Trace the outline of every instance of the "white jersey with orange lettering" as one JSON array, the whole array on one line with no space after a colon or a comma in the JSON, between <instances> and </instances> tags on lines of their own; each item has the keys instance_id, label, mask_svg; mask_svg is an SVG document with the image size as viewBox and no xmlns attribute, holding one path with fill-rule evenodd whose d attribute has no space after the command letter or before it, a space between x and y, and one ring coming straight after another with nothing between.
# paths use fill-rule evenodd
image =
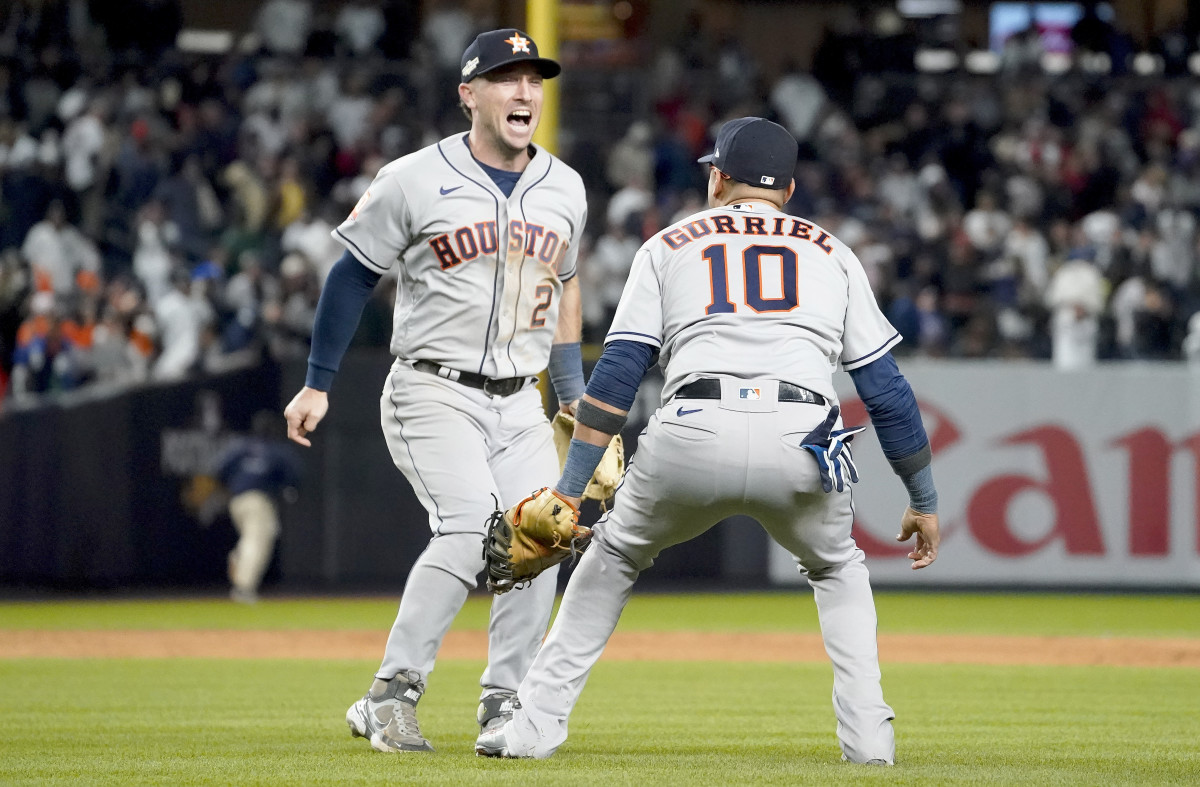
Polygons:
<instances>
[{"instance_id":1,"label":"white jersey with orange lettering","mask_svg":"<svg viewBox=\"0 0 1200 787\"><path fill-rule=\"evenodd\" d=\"M813 589L823 637L834 671L833 702L843 757L856 763L894 763L893 711L883 699L876 639L877 620L864 556L852 537L853 509L849 484L824 491L818 464L802 444L821 428L841 428L831 376L836 368L854 369L883 356L901 338L876 305L862 266L850 250L819 227L756 201L702 211L652 237L638 252L607 339L635 341L659 347L666 380L662 405L649 420L611 510L595 527L590 546L574 570L554 625L518 690L520 707L498 735L481 737L477 752L518 757L550 757L567 738L568 718L637 581L664 548L693 539L727 516L751 515L794 559Z\"/></svg>"},{"instance_id":2,"label":"white jersey with orange lettering","mask_svg":"<svg viewBox=\"0 0 1200 787\"><path fill-rule=\"evenodd\" d=\"M579 244L586 218L586 199L581 177L572 169L540 146L507 198L474 158L462 133L391 162L382 168L349 217L332 233L363 265L380 274L400 263L391 352L401 359L433 361L447 368L497 378L532 376L545 370L556 326L562 283L575 275Z\"/></svg>"},{"instance_id":3,"label":"white jersey with orange lettering","mask_svg":"<svg viewBox=\"0 0 1200 787\"><path fill-rule=\"evenodd\" d=\"M661 231L642 246L635 259L606 341L622 339L644 342L660 348L660 362L665 372L664 403L682 386L702 376L758 377L769 371L773 378L809 388L834 402L832 375L839 367L848 371L880 358L902 338L879 309L861 264L850 249L817 225L757 203L748 202L702 211Z\"/></svg>"},{"instance_id":4,"label":"white jersey with orange lettering","mask_svg":"<svg viewBox=\"0 0 1200 787\"><path fill-rule=\"evenodd\" d=\"M565 282L573 277L586 216L585 190L577 172L539 146L507 197L473 156L462 133L391 162L381 170L348 219L333 232L360 263L379 274L399 268L391 350L396 357L381 396L381 422L390 454L425 508L433 536L411 570L377 677L386 682L401 674L421 684L433 668L441 641L483 567L481 543L486 522L499 500L505 508L556 477L560 466L535 376L547 368ZM515 690L545 635L554 599L556 572L551 571L523 597L495 599L490 620L488 665L481 679L483 699L496 705ZM355 720L355 704L347 718L358 729Z\"/></svg>"}]
</instances>

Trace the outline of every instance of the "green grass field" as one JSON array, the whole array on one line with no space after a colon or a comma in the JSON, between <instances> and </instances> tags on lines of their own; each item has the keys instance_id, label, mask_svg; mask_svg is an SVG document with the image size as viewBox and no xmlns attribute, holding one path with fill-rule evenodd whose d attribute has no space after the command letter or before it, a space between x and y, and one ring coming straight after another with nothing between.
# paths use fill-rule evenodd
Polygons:
<instances>
[{"instance_id":1,"label":"green grass field","mask_svg":"<svg viewBox=\"0 0 1200 787\"><path fill-rule=\"evenodd\" d=\"M538 762L492 761L473 757L474 714L481 661L440 661L421 705L422 729L438 749L433 755L383 756L348 735L342 714L364 689L377 661L137 659L0 659L0 784L657 784L1200 784L1200 669L884 664L884 692L897 713L897 768L869 769L839 763L830 701L831 671L824 663L600 662L571 720L572 737L552 760ZM878 599L881 632L898 633L1049 634L1200 638L1200 598L1175 596L995 595L884 593ZM395 601L375 599L269 600L250 608L215 600L0 603L0 640L13 629L386 629L395 614ZM621 630L816 631L815 610L804 594L634 596ZM484 628L487 602L474 596L456 622L458 628Z\"/></svg>"}]
</instances>

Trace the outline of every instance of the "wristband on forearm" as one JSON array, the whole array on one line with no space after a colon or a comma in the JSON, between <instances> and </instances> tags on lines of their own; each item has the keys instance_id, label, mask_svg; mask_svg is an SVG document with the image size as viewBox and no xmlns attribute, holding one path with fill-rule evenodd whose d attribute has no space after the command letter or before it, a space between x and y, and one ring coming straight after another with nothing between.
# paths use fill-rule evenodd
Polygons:
<instances>
[{"instance_id":1,"label":"wristband on forearm","mask_svg":"<svg viewBox=\"0 0 1200 787\"><path fill-rule=\"evenodd\" d=\"M557 398L561 404L569 404L582 397L586 386L583 372L581 346L580 342L552 344L548 364L548 374Z\"/></svg>"},{"instance_id":2,"label":"wristband on forearm","mask_svg":"<svg viewBox=\"0 0 1200 787\"><path fill-rule=\"evenodd\" d=\"M561 477L556 487L557 491L565 496L577 498L582 496L606 450L606 446L594 445L572 437Z\"/></svg>"},{"instance_id":3,"label":"wristband on forearm","mask_svg":"<svg viewBox=\"0 0 1200 787\"><path fill-rule=\"evenodd\" d=\"M596 406L585 400L581 400L575 415L577 423L610 435L619 434L627 421L628 415L614 413Z\"/></svg>"},{"instance_id":4,"label":"wristband on forearm","mask_svg":"<svg viewBox=\"0 0 1200 787\"><path fill-rule=\"evenodd\" d=\"M927 464L919 470L913 473L901 476L902 481L909 494L909 507L920 513L936 514L938 505L938 495L934 484L931 467Z\"/></svg>"}]
</instances>

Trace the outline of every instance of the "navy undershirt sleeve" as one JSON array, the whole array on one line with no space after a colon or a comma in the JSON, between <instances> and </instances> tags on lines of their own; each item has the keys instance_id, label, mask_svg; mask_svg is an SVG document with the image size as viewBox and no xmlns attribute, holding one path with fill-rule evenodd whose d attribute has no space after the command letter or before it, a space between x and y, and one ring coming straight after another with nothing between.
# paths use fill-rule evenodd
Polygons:
<instances>
[{"instance_id":1,"label":"navy undershirt sleeve","mask_svg":"<svg viewBox=\"0 0 1200 787\"><path fill-rule=\"evenodd\" d=\"M867 410L885 455L898 475L908 476L930 464L931 458L929 443L912 389L900 371L891 352L864 366L848 371Z\"/></svg>"},{"instance_id":2,"label":"navy undershirt sleeve","mask_svg":"<svg viewBox=\"0 0 1200 787\"><path fill-rule=\"evenodd\" d=\"M626 340L614 340L606 345L601 357L592 371L586 391L589 396L626 412L631 409L642 379L651 364L656 348L646 343Z\"/></svg>"},{"instance_id":3,"label":"navy undershirt sleeve","mask_svg":"<svg viewBox=\"0 0 1200 787\"><path fill-rule=\"evenodd\" d=\"M316 310L305 386L328 392L342 359L356 331L362 311L381 275L366 268L347 250L331 269L321 293Z\"/></svg>"}]
</instances>

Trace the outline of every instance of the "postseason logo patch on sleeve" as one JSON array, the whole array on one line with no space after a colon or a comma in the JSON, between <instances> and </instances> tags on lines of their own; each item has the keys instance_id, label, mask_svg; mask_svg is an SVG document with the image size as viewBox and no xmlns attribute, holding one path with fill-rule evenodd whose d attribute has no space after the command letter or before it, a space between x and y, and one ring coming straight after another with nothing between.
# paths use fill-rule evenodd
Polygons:
<instances>
[{"instance_id":1,"label":"postseason logo patch on sleeve","mask_svg":"<svg viewBox=\"0 0 1200 787\"><path fill-rule=\"evenodd\" d=\"M353 208L349 217L351 221L356 220L360 211L366 204L370 197L369 188L362 196Z\"/></svg>"}]
</instances>

